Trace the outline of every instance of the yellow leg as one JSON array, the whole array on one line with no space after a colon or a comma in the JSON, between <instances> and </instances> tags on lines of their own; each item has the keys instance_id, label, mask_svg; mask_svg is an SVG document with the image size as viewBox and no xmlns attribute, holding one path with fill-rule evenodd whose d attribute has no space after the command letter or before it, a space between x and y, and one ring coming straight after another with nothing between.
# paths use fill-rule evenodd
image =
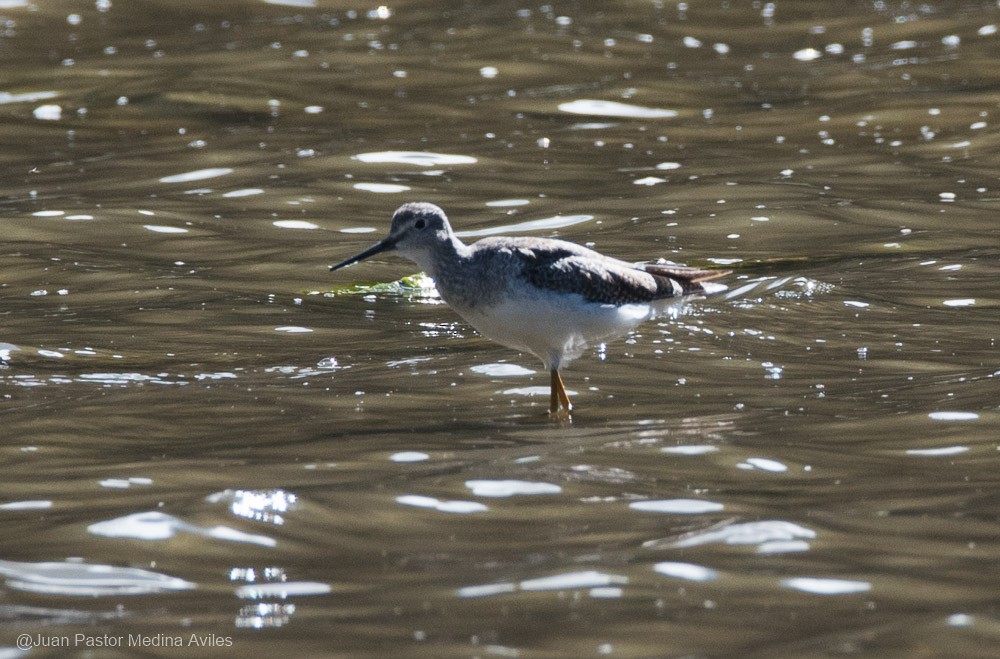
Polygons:
<instances>
[{"instance_id":1,"label":"yellow leg","mask_svg":"<svg viewBox=\"0 0 1000 659\"><path fill-rule=\"evenodd\" d=\"M550 370L551 381L550 388L550 415L557 416L569 419L571 413L572 407L571 403L560 374L558 370L554 368Z\"/></svg>"}]
</instances>

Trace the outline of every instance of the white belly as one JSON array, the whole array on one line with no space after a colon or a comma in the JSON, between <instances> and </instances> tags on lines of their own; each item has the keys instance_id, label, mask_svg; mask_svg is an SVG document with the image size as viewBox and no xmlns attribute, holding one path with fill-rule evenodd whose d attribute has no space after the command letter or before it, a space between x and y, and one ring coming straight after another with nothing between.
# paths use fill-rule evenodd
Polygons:
<instances>
[{"instance_id":1,"label":"white belly","mask_svg":"<svg viewBox=\"0 0 1000 659\"><path fill-rule=\"evenodd\" d=\"M539 296L506 298L495 306L467 307L452 305L461 316L486 337L508 347L535 355L549 368L564 366L581 354L587 345L624 335L640 323L659 314L668 306L675 306L680 300L672 300L673 304L633 304L621 306L586 302L581 296L539 292Z\"/></svg>"}]
</instances>

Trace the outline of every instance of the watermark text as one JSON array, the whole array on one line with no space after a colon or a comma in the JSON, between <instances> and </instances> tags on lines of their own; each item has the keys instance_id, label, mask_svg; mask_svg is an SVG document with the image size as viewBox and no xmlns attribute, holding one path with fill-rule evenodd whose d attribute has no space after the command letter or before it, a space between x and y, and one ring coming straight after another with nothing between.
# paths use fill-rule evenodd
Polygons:
<instances>
[{"instance_id":1,"label":"watermark text","mask_svg":"<svg viewBox=\"0 0 1000 659\"><path fill-rule=\"evenodd\" d=\"M234 646L232 636L223 636L211 633L171 634L100 634L96 633L54 634L32 634L24 633L17 637L16 645L19 649L26 650L34 648L146 648L221 648Z\"/></svg>"}]
</instances>

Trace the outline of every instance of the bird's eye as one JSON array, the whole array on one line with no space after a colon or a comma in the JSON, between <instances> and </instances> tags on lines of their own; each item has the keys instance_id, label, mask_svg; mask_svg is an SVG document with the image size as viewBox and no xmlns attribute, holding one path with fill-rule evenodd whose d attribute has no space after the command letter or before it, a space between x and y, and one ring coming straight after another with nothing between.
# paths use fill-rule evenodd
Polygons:
<instances>
[{"instance_id":1,"label":"bird's eye","mask_svg":"<svg viewBox=\"0 0 1000 659\"><path fill-rule=\"evenodd\" d=\"M425 220L421 218L416 221L414 225L416 229L422 229L424 228L426 224Z\"/></svg>"}]
</instances>

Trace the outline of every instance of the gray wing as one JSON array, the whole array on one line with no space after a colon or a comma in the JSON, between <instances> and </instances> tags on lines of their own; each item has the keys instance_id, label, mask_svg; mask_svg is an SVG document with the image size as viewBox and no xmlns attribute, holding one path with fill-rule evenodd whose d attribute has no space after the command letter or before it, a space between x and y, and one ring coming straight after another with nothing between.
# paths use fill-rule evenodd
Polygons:
<instances>
[{"instance_id":1,"label":"gray wing","mask_svg":"<svg viewBox=\"0 0 1000 659\"><path fill-rule=\"evenodd\" d=\"M724 272L651 264L639 267L565 241L506 239L506 247L516 254L525 277L532 285L542 289L568 293L577 293L590 302L615 305L646 302L702 292L701 281L724 275Z\"/></svg>"}]
</instances>

